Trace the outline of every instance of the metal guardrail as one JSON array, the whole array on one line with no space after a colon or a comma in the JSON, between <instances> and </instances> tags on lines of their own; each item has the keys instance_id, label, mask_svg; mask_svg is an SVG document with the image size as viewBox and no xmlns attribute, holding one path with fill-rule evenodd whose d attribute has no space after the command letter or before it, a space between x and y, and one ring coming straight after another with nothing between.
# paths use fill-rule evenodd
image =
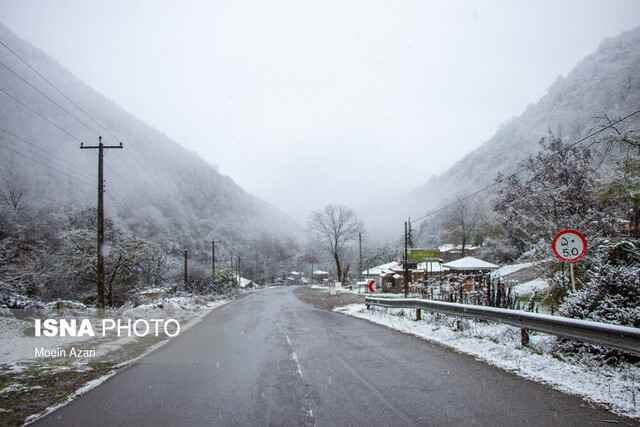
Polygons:
<instances>
[{"instance_id":1,"label":"metal guardrail","mask_svg":"<svg viewBox=\"0 0 640 427\"><path fill-rule=\"evenodd\" d=\"M374 306L423 310L451 315L497 322L509 324L523 329L523 343L525 343L525 330L532 330L598 345L610 347L640 355L640 329L577 319L483 306L479 306L411 298L393 298L366 297L365 303L367 307Z\"/></svg>"}]
</instances>

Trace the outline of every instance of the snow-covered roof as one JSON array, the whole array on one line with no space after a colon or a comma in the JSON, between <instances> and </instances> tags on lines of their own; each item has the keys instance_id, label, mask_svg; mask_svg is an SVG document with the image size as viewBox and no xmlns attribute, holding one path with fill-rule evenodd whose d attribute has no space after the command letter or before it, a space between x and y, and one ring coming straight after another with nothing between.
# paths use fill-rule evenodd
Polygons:
<instances>
[{"instance_id":1,"label":"snow-covered roof","mask_svg":"<svg viewBox=\"0 0 640 427\"><path fill-rule=\"evenodd\" d=\"M462 250L462 245L446 244L439 246L440 253L441 252L448 252L454 250ZM465 246L465 249L473 250L478 248L475 246Z\"/></svg>"},{"instance_id":2,"label":"snow-covered roof","mask_svg":"<svg viewBox=\"0 0 640 427\"><path fill-rule=\"evenodd\" d=\"M325 271L319 270L317 270L312 273L315 275L323 275L328 274L330 273Z\"/></svg>"},{"instance_id":3,"label":"snow-covered roof","mask_svg":"<svg viewBox=\"0 0 640 427\"><path fill-rule=\"evenodd\" d=\"M364 276L376 276L398 272L403 271L403 264L395 261L389 263L377 266L363 271L362 274ZM431 264L428 269L429 272L442 272L443 270L447 270L441 263L437 262L422 262L417 265L417 269L413 271L420 270L424 271L427 264Z\"/></svg>"},{"instance_id":4,"label":"snow-covered roof","mask_svg":"<svg viewBox=\"0 0 640 427\"><path fill-rule=\"evenodd\" d=\"M459 271L488 270L494 270L499 268L499 266L480 259L473 257L470 256L447 263L443 264L443 267L446 267L452 270Z\"/></svg>"},{"instance_id":5,"label":"snow-covered roof","mask_svg":"<svg viewBox=\"0 0 640 427\"><path fill-rule=\"evenodd\" d=\"M361 275L377 276L383 274L393 273L402 269L402 264L395 261L374 267L373 267L363 271Z\"/></svg>"}]
</instances>

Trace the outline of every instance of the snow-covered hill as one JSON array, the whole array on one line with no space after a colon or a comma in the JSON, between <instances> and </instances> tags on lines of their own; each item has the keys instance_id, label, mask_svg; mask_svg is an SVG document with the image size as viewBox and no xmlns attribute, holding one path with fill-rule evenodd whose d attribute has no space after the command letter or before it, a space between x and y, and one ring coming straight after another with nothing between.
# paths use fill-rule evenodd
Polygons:
<instances>
[{"instance_id":1,"label":"snow-covered hill","mask_svg":"<svg viewBox=\"0 0 640 427\"><path fill-rule=\"evenodd\" d=\"M401 232L402 223L408 215L419 216L462 194L468 194L493 183L498 172L506 173L516 170L518 163L529 154L537 152L539 148L537 142L550 132L569 141L575 141L595 130L603 123L601 117L605 114L611 119L622 117L640 108L640 27L603 41L596 51L579 62L567 76L560 76L549 88L544 96L534 104L530 105L521 115L506 122L498 129L493 137L460 160L441 176L432 176L425 185L402 197L395 205L403 208L396 210L399 218L393 218L398 225L397 235ZM638 129L640 122L640 113L624 124ZM385 218L385 223L389 224L389 218Z\"/></svg>"},{"instance_id":2,"label":"snow-covered hill","mask_svg":"<svg viewBox=\"0 0 640 427\"><path fill-rule=\"evenodd\" d=\"M300 227L276 208L247 193L229 177L221 175L216 168L159 132L134 117L84 84L46 54L20 39L0 24L0 68L0 183L6 191L11 185L23 192L21 203L57 215L65 215L96 203L97 157L95 150L80 150L80 144L97 145L99 135L108 146L124 142L124 149L108 151L105 158L106 195L105 202L107 215L128 232L157 241L205 249L209 247L205 242L214 236L220 243L220 253L238 253L240 247L258 239L273 241L274 237L283 241L297 238ZM105 64L105 73L127 73L126 64ZM28 64L53 84L58 91L39 76ZM227 142L211 140L210 145L221 145Z\"/></svg>"}]
</instances>

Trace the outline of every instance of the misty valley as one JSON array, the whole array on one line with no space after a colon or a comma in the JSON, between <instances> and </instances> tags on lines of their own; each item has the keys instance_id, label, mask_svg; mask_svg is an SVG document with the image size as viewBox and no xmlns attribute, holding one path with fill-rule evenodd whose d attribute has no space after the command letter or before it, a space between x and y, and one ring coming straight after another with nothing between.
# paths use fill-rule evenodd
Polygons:
<instances>
[{"instance_id":1,"label":"misty valley","mask_svg":"<svg viewBox=\"0 0 640 427\"><path fill-rule=\"evenodd\" d=\"M153 377L142 401L156 402L169 382L182 391L179 407L188 408L192 418L178 419L164 409L152 416L133 407L125 411L139 417L117 419L122 423L210 424L212 418L198 418L199 409L227 415L221 424L349 424L356 419L357 404L335 411L319 405L317 396L370 393L378 402L366 412L401 425L429 425L435 421L424 417L408 396L399 403L383 387L395 374L404 378L398 389L420 389L425 382L456 384L442 392L442 400L456 401L450 390L463 386L470 397L483 389L444 364L451 358L459 365L477 362L457 359L461 352L518 376L492 373L492 381L505 381L496 398L512 388L526 390L513 395L553 400L545 387L525 385L536 380L571 394L565 404L586 420L603 419L613 411L622 423L640 418L636 403L640 373L640 350L505 324L380 301L377 308L370 298L413 299L463 306L467 305L630 328L640 326L640 26L601 43L597 50L551 84L544 96L498 128L495 134L440 175L426 175L392 193L369 194L369 204L333 202L307 206L310 216L298 219L247 191L214 166L92 89L46 54L0 24L0 330L5 349L0 352L0 392L8 407L0 406L0 424L17 425L36 420L56 424L45 409L73 402L87 383L109 390L120 382L143 396L142 381ZM88 388L83 398L99 411L107 410L93 401L109 395L119 405L132 404L123 394L111 390L95 395ZM235 406L217 401L206 378L226 387ZM412 358L432 352L440 371L433 373ZM537 423L530 404L513 404L528 415L525 424ZM482 420L486 406L453 424ZM570 231L585 241L565 235L564 250L556 245L559 233ZM460 370L481 377L485 368L472 365ZM410 152L388 161L418 162ZM366 171L375 179L394 179L383 171ZM66 421L75 420L77 405L68 404ZM399 368L407 356L416 378ZM599 385L592 389L581 384L580 375ZM376 329L367 322L348 323L354 317L387 327ZM447 409L434 424L454 419ZM355 348L367 348L372 357L355 354ZM582 398L596 404L582 412ZM501 412L505 425L518 422ZM423 340L406 341L405 333ZM301 169L292 167L291 181ZM408 357L401 348L416 349ZM190 386L175 385L183 378ZM354 170L365 167L354 160Z\"/></svg>"}]
</instances>

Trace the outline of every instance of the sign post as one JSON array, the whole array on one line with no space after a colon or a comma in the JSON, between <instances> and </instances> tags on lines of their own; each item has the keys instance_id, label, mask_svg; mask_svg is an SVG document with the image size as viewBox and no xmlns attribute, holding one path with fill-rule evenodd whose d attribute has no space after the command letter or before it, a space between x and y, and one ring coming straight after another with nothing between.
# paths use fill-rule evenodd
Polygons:
<instances>
[{"instance_id":1,"label":"sign post","mask_svg":"<svg viewBox=\"0 0 640 427\"><path fill-rule=\"evenodd\" d=\"M553 240L552 245L553 251L557 258L564 262L570 263L570 272L572 287L572 289L575 293L575 277L573 264L585 255L587 248L587 242L583 235L577 231L568 229L557 234Z\"/></svg>"}]
</instances>

